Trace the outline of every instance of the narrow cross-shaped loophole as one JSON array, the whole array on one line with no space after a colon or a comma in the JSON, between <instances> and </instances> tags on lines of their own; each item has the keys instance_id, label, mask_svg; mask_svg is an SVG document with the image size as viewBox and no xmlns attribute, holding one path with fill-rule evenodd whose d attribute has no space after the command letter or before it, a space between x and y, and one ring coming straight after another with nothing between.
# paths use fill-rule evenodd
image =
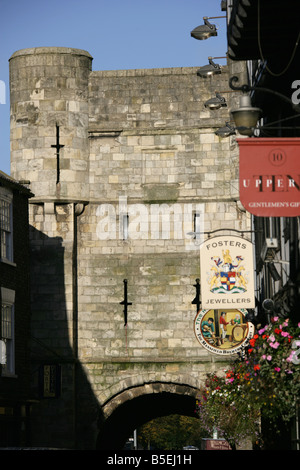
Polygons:
<instances>
[{"instance_id":1,"label":"narrow cross-shaped loophole","mask_svg":"<svg viewBox=\"0 0 300 470\"><path fill-rule=\"evenodd\" d=\"M127 324L127 307L128 305L132 305L132 303L127 301L127 279L124 279L124 300L119 304L124 305L124 326L128 325Z\"/></svg>"},{"instance_id":2,"label":"narrow cross-shaped loophole","mask_svg":"<svg viewBox=\"0 0 300 470\"><path fill-rule=\"evenodd\" d=\"M52 148L56 148L57 167L57 174L56 183L57 185L60 181L60 149L64 147L65 146L60 144L59 131L59 127L56 123L56 144L51 145Z\"/></svg>"}]
</instances>

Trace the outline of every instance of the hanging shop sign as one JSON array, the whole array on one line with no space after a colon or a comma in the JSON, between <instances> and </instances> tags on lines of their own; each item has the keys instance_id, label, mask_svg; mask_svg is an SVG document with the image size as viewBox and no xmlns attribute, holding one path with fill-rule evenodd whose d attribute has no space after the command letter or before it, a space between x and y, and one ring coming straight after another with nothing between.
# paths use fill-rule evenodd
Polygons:
<instances>
[{"instance_id":1,"label":"hanging shop sign","mask_svg":"<svg viewBox=\"0 0 300 470\"><path fill-rule=\"evenodd\" d=\"M254 331L254 325L247 321L247 309L205 309L199 311L195 317L194 326L195 335L200 344L210 352L220 355L228 355L235 354L242 350L248 342L249 339L253 337Z\"/></svg>"},{"instance_id":2,"label":"hanging shop sign","mask_svg":"<svg viewBox=\"0 0 300 470\"><path fill-rule=\"evenodd\" d=\"M293 217L300 216L300 138L248 138L246 139L237 139L239 147L239 176L240 200L245 209L253 215L264 217Z\"/></svg>"},{"instance_id":3,"label":"hanging shop sign","mask_svg":"<svg viewBox=\"0 0 300 470\"><path fill-rule=\"evenodd\" d=\"M232 236L219 236L209 239L202 243L200 251L201 291L201 304L202 308L255 308L254 281L253 248L253 244L244 238Z\"/></svg>"}]
</instances>

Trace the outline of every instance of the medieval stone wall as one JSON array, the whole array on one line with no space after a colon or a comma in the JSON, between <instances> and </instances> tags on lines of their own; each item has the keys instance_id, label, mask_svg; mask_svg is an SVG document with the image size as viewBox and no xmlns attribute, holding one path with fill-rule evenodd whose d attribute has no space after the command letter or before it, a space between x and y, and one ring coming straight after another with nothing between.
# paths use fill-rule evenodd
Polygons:
<instances>
[{"instance_id":1,"label":"medieval stone wall","mask_svg":"<svg viewBox=\"0 0 300 470\"><path fill-rule=\"evenodd\" d=\"M205 372L224 366L225 359L210 353L199 344L194 332L195 305L191 303L195 296L195 280L200 277L200 239L190 234L195 231L194 214L199 216L201 237L217 229L250 230L250 220L238 205L238 171L237 148L232 138L221 139L213 133L228 120L228 108L213 112L206 109L204 103L216 90L228 88L228 67L219 76L203 79L196 75L197 68L114 71L91 71L91 56L83 51L55 48L18 51L11 59L12 153L12 174L14 178L30 180L34 197L31 202L30 221L32 227L33 293L33 334L38 335L40 351L36 351L35 360L55 361L63 364L63 394L52 404L42 402L36 416L42 411L50 423L52 413L58 415L69 444L76 433L73 427L76 397L82 397L77 415L89 446L96 432L97 408L109 410L109 402L125 391L153 383L183 384L195 389L200 385ZM59 178L57 183L57 161L55 148L57 125L60 129ZM124 279L128 296L127 325L124 316ZM47 440L46 433L41 432L37 418L35 432L40 431L40 442ZM64 409L68 409L68 422L64 421ZM78 359L82 375L75 371ZM55 428L50 436L55 440Z\"/></svg>"},{"instance_id":2,"label":"medieval stone wall","mask_svg":"<svg viewBox=\"0 0 300 470\"><path fill-rule=\"evenodd\" d=\"M87 363L95 358L101 369L108 360L116 364L116 374L102 374L99 385L95 385L102 400L107 400L109 395L121 391L119 361L126 362L126 373L134 385L142 383L148 375L140 372L143 363L151 363L151 375L157 380L170 380L169 371L173 370L174 378L186 373L186 365L181 361L187 361L191 381L199 378L206 362L212 359L196 340L193 330L195 307L191 305L195 292L194 284L199 275L199 246L187 234L193 231L192 214L199 209L203 214L201 230L208 232L221 228L247 229L249 220L237 207L237 160L230 139L219 139L213 132L223 124L228 111L221 111L217 116L205 109L204 102L216 87L226 87L227 75L206 81L196 76L196 68L130 71L92 72L90 79L90 202L80 220L79 228L80 310L85 321L81 334L86 347L80 348L82 362ZM163 206L165 213L169 210L171 226L173 211L183 218L187 213L187 224L183 224L181 234L171 229L165 236L152 230L155 208ZM119 304L123 297L123 279L127 279L129 301L133 303L128 308L128 326L124 327L123 310ZM125 212L132 216L132 237L122 240L122 216ZM168 361L168 366L161 367L164 360Z\"/></svg>"}]
</instances>

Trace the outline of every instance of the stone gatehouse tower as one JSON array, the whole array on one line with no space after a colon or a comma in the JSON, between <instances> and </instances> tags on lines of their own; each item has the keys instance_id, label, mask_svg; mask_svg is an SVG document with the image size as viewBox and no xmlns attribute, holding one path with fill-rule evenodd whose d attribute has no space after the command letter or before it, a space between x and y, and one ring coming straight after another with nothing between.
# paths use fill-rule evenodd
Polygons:
<instances>
[{"instance_id":1,"label":"stone gatehouse tower","mask_svg":"<svg viewBox=\"0 0 300 470\"><path fill-rule=\"evenodd\" d=\"M37 48L18 51L10 59L11 121L11 174L15 179L27 182L34 196L30 201L32 350L33 396L38 402L32 409L32 445L72 448L117 448L136 426L156 416L176 412L192 414L196 392L206 372L224 367L224 359L210 353L199 344L194 333L195 303L195 282L200 276L198 239L189 234L199 227L201 234L221 229L250 230L250 218L240 208L238 198L238 169L237 148L232 138L220 139L214 132L228 120L228 108L213 112L206 109L203 104L218 90L228 90L228 67L224 67L222 74L205 79L198 77L196 67L146 70L92 71L92 57L85 51L66 48Z\"/></svg>"}]
</instances>

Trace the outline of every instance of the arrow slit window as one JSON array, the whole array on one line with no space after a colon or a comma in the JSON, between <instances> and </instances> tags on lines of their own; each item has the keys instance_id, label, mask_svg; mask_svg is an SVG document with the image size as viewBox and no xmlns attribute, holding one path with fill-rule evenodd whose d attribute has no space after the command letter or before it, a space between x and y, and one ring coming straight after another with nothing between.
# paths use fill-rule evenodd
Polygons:
<instances>
[{"instance_id":1,"label":"arrow slit window","mask_svg":"<svg viewBox=\"0 0 300 470\"><path fill-rule=\"evenodd\" d=\"M193 217L193 223L194 239L200 239L200 224L201 218L200 220L201 214L198 212L194 212Z\"/></svg>"},{"instance_id":2,"label":"arrow slit window","mask_svg":"<svg viewBox=\"0 0 300 470\"><path fill-rule=\"evenodd\" d=\"M128 240L129 236L129 215L127 214L123 214L122 217L122 239L124 240Z\"/></svg>"}]
</instances>

